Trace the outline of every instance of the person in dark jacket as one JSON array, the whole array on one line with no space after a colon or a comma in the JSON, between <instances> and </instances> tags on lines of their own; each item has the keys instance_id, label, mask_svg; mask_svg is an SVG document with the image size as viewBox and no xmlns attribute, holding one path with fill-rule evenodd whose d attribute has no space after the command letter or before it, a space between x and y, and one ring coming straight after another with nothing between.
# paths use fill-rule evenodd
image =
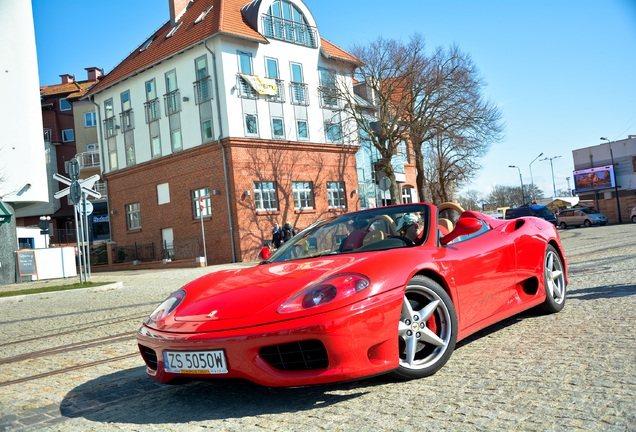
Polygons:
<instances>
[{"instance_id":1,"label":"person in dark jacket","mask_svg":"<svg viewBox=\"0 0 636 432\"><path fill-rule=\"evenodd\" d=\"M289 221L286 221L286 222L282 229L282 238L283 242L285 242L289 241L292 237L296 235L296 232L294 228Z\"/></svg>"},{"instance_id":2,"label":"person in dark jacket","mask_svg":"<svg viewBox=\"0 0 636 432\"><path fill-rule=\"evenodd\" d=\"M275 248L279 248L281 245L283 241L283 235L282 230L277 222L276 222L272 232L272 243L274 247Z\"/></svg>"}]
</instances>

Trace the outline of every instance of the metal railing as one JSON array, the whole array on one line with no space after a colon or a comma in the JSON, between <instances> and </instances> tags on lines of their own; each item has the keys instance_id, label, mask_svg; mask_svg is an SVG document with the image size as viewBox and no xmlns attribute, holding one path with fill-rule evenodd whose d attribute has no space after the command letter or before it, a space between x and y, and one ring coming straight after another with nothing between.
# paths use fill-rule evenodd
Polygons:
<instances>
[{"instance_id":1,"label":"metal railing","mask_svg":"<svg viewBox=\"0 0 636 432\"><path fill-rule=\"evenodd\" d=\"M149 101L144 104L144 109L145 113L146 123L150 123L151 122L159 119L161 115L160 112L160 107L159 98L154 99Z\"/></svg>"},{"instance_id":2,"label":"metal railing","mask_svg":"<svg viewBox=\"0 0 636 432\"><path fill-rule=\"evenodd\" d=\"M303 83L294 82L290 82L290 102L295 105L301 105L308 106L309 104L308 85Z\"/></svg>"},{"instance_id":3,"label":"metal railing","mask_svg":"<svg viewBox=\"0 0 636 432\"><path fill-rule=\"evenodd\" d=\"M193 83L194 86L195 102L197 105L208 100L211 100L212 98L211 80L209 76L201 79Z\"/></svg>"},{"instance_id":4,"label":"metal railing","mask_svg":"<svg viewBox=\"0 0 636 432\"><path fill-rule=\"evenodd\" d=\"M100 156L99 152L84 152L76 155L75 158L79 161L81 169L100 167Z\"/></svg>"},{"instance_id":5,"label":"metal railing","mask_svg":"<svg viewBox=\"0 0 636 432\"><path fill-rule=\"evenodd\" d=\"M317 33L315 28L303 23L293 21L270 15L263 15L262 19L265 36L312 48L317 48Z\"/></svg>"},{"instance_id":6,"label":"metal railing","mask_svg":"<svg viewBox=\"0 0 636 432\"><path fill-rule=\"evenodd\" d=\"M164 94L165 109L166 115L174 114L181 111L181 107L180 94L179 90L175 90L168 93Z\"/></svg>"}]
</instances>

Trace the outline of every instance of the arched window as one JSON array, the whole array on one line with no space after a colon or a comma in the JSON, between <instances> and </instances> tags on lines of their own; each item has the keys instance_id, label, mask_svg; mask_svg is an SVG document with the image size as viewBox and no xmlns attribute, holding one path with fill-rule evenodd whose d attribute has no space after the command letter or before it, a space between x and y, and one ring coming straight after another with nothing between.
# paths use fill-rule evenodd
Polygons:
<instances>
[{"instance_id":1,"label":"arched window","mask_svg":"<svg viewBox=\"0 0 636 432\"><path fill-rule=\"evenodd\" d=\"M274 0L267 12L263 17L263 26L265 36L297 44L317 48L315 28L309 26L302 12L292 3L286 0Z\"/></svg>"}]
</instances>

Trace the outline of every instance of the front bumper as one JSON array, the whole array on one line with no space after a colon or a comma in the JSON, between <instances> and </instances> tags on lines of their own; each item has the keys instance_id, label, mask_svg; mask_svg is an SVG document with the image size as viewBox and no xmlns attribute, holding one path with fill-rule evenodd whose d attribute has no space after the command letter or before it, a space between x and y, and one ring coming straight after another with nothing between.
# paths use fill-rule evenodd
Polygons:
<instances>
[{"instance_id":1,"label":"front bumper","mask_svg":"<svg viewBox=\"0 0 636 432\"><path fill-rule=\"evenodd\" d=\"M178 378L205 379L242 378L267 386L292 386L316 384L350 380L379 374L397 368L399 363L397 328L403 299L403 290L395 289L340 309L320 314L248 328L202 333L180 333L159 331L143 325L138 331L137 338L141 354L147 366L147 374L159 382L166 383ZM224 350L228 366L228 373L210 375L169 373L165 371L163 361L163 350L201 351L212 350ZM325 362L318 362L319 367L310 366L300 370L283 370L266 355L261 354L266 351L270 352L280 346L299 342L324 346Z\"/></svg>"}]
</instances>

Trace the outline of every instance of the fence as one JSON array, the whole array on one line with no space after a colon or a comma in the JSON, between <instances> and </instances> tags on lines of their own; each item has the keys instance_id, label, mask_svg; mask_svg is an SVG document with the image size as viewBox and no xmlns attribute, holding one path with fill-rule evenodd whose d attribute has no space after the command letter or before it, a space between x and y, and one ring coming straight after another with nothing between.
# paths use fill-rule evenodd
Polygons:
<instances>
[{"instance_id":1,"label":"fence","mask_svg":"<svg viewBox=\"0 0 636 432\"><path fill-rule=\"evenodd\" d=\"M134 261L155 261L163 259L180 260L193 259L202 255L201 238L195 237L194 238L176 239L171 243L164 242L159 244L155 243L142 244L136 243L132 245L107 244L103 244L91 248L91 264L96 265L107 265L108 263L106 247L111 247L113 263L130 263Z\"/></svg>"}]
</instances>

